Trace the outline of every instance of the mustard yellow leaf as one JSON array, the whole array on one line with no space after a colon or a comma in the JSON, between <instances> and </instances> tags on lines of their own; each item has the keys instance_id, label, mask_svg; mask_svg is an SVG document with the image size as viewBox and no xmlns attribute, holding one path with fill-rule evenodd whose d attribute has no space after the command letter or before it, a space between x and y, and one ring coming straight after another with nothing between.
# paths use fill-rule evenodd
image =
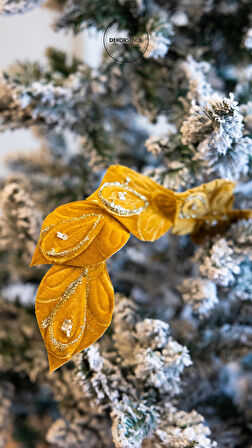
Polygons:
<instances>
[{"instance_id":1,"label":"mustard yellow leaf","mask_svg":"<svg viewBox=\"0 0 252 448\"><path fill-rule=\"evenodd\" d=\"M81 201L74 203L66 204L58 208L47 217L44 222L42 227L38 244L33 257L31 265L46 263L63 264L73 266L87 266L100 263L104 261L121 248L127 241L130 235L123 225L101 208L93 204L86 201Z\"/></svg>"},{"instance_id":2,"label":"mustard yellow leaf","mask_svg":"<svg viewBox=\"0 0 252 448\"><path fill-rule=\"evenodd\" d=\"M112 285L107 272L105 262L98 265L86 268L81 268L61 266L53 266L44 277L41 283L37 294L35 311L39 327L46 346L51 372L65 363L70 360L73 355L83 350L95 342L104 332L109 325L111 321L114 305L114 293Z\"/></svg>"},{"instance_id":3,"label":"mustard yellow leaf","mask_svg":"<svg viewBox=\"0 0 252 448\"><path fill-rule=\"evenodd\" d=\"M41 282L36 299L36 314L40 330L47 349L51 372L65 363L75 354L81 351L96 341L110 324L114 305L114 292L104 262L126 243L131 233L142 241L155 241L172 227L172 232L178 235L191 234L194 241L200 243L206 235L213 235L218 232L225 232L232 223L242 219L252 218L252 210L232 210L234 183L224 179L217 179L181 193L176 193L161 186L147 177L121 165L114 165L108 169L99 187L87 200L74 202L60 206L47 216L42 226L40 237L31 264L51 263L55 265L50 269Z\"/></svg>"},{"instance_id":4,"label":"mustard yellow leaf","mask_svg":"<svg viewBox=\"0 0 252 448\"><path fill-rule=\"evenodd\" d=\"M230 211L231 211L233 203L233 191L236 184L232 182L224 179L216 179L210 182L199 186L182 193L176 193L177 207L176 213L172 230L173 234L182 235L194 232L196 226L199 220L206 219L216 216L224 215Z\"/></svg>"},{"instance_id":5,"label":"mustard yellow leaf","mask_svg":"<svg viewBox=\"0 0 252 448\"><path fill-rule=\"evenodd\" d=\"M149 178L121 165L113 165L107 171L102 181L100 186L86 201L95 203L106 210L111 214L127 228L129 232L141 240L146 241L153 241L157 239L167 232L172 225L176 210L176 201L174 192L161 186Z\"/></svg>"}]
</instances>

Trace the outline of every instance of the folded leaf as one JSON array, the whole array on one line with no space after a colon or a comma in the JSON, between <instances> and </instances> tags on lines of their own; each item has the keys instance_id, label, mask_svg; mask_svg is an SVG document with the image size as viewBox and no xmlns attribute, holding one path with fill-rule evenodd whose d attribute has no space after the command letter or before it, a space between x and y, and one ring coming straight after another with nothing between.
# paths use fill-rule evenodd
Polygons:
<instances>
[{"instance_id":1,"label":"folded leaf","mask_svg":"<svg viewBox=\"0 0 252 448\"><path fill-rule=\"evenodd\" d=\"M123 225L99 207L86 201L80 201L74 203L66 204L58 208L49 215L45 220L42 227L38 244L33 257L31 265L46 263L63 264L73 266L87 266L100 263L104 261L121 248L127 241L130 235Z\"/></svg>"},{"instance_id":2,"label":"folded leaf","mask_svg":"<svg viewBox=\"0 0 252 448\"><path fill-rule=\"evenodd\" d=\"M223 216L230 211L231 211L233 203L233 191L236 184L232 182L224 179L217 179L181 193L177 193L175 194L177 202L177 209L172 230L173 234L182 235L194 232L199 220L211 218L215 216Z\"/></svg>"},{"instance_id":3,"label":"folded leaf","mask_svg":"<svg viewBox=\"0 0 252 448\"><path fill-rule=\"evenodd\" d=\"M80 268L61 266L53 266L44 277L38 290L35 307L38 324L47 349L50 368L50 373L65 363L75 354L78 353L96 341L104 332L111 322L114 305L114 293L112 285L107 272L105 262L98 265L86 268Z\"/></svg>"},{"instance_id":4,"label":"folded leaf","mask_svg":"<svg viewBox=\"0 0 252 448\"><path fill-rule=\"evenodd\" d=\"M102 181L100 187L86 200L95 203L106 210L125 226L132 234L141 240L146 241L153 241L157 239L167 232L172 225L176 210L176 201L174 192L161 186L149 178L121 165L113 165L107 171Z\"/></svg>"}]
</instances>

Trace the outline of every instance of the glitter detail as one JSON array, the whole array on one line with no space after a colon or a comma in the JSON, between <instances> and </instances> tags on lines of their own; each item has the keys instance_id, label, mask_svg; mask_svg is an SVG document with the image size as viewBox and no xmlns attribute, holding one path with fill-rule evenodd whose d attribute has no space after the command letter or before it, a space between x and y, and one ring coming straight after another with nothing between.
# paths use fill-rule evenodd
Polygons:
<instances>
[{"instance_id":1,"label":"glitter detail","mask_svg":"<svg viewBox=\"0 0 252 448\"><path fill-rule=\"evenodd\" d=\"M72 331L73 324L71 319L64 319L64 320L61 327L62 332L66 333L66 336L69 338L71 334L71 329Z\"/></svg>"},{"instance_id":2,"label":"glitter detail","mask_svg":"<svg viewBox=\"0 0 252 448\"><path fill-rule=\"evenodd\" d=\"M59 310L65 303L76 291L79 285L81 285L84 277L86 277L87 282L86 287L86 304L87 304L89 290L88 279L88 268L85 268L77 279L71 283L69 285L66 289L63 294L59 299L59 301L49 316L41 322L41 327L45 329L48 328L50 340L53 347L59 350L64 351L70 346L78 342L82 336L85 328L86 322L86 305L85 306L84 315L84 319L82 324L80 327L80 332L78 336L73 340L67 343L63 343L55 338L53 328L54 319L56 315ZM66 318L63 323L66 321L70 322ZM67 334L67 337L70 337L70 334ZM64 331L62 328L61 326L62 331Z\"/></svg>"},{"instance_id":3,"label":"glitter detail","mask_svg":"<svg viewBox=\"0 0 252 448\"><path fill-rule=\"evenodd\" d=\"M128 186L128 181L129 183L130 179L126 178L126 183L121 184L119 181L108 183L110 182L105 182L100 189L98 193L99 198L105 207L110 211L116 215L123 216L127 216L138 215L142 213L146 208L149 205L146 197L142 195ZM140 207L139 208L130 210L125 208L120 205L116 204L112 201L110 201L107 199L103 197L102 192L104 188L108 187L109 186L113 186L120 187L127 191L132 193L144 202L144 206Z\"/></svg>"},{"instance_id":4,"label":"glitter detail","mask_svg":"<svg viewBox=\"0 0 252 448\"><path fill-rule=\"evenodd\" d=\"M103 215L95 213L91 213L91 214L82 215L81 217L77 218L73 218L66 220L63 221L59 224L64 224L69 222L73 222L79 220L83 220L88 217L97 217L97 219L88 233L77 245L69 249L68 249L58 252L55 251L55 248L53 248L48 251L44 251L41 246L41 243L45 235L54 227L55 227L55 224L49 226L42 230L41 233L38 243L38 244L43 255L47 258L51 256L56 257L63 257L75 252L81 248L87 241L89 241L91 235L93 231L104 217ZM61 260L62 263L65 260Z\"/></svg>"},{"instance_id":5,"label":"glitter detail","mask_svg":"<svg viewBox=\"0 0 252 448\"><path fill-rule=\"evenodd\" d=\"M61 231L57 231L57 232L56 236L61 239L65 241L68 240L69 236L60 232Z\"/></svg>"},{"instance_id":6,"label":"glitter detail","mask_svg":"<svg viewBox=\"0 0 252 448\"><path fill-rule=\"evenodd\" d=\"M126 198L125 194L122 192L118 192L118 198L121 200L125 200Z\"/></svg>"},{"instance_id":7,"label":"glitter detail","mask_svg":"<svg viewBox=\"0 0 252 448\"><path fill-rule=\"evenodd\" d=\"M182 210L184 206L187 202L189 202L197 200L201 201L201 202L205 207L207 204L206 199L199 194L200 195L197 195L193 194L188 196L182 205L179 216L180 219L189 219L194 218L194 219L202 217L194 213L190 214L184 214ZM195 202L192 206L192 210L196 211L197 209L197 205Z\"/></svg>"},{"instance_id":8,"label":"glitter detail","mask_svg":"<svg viewBox=\"0 0 252 448\"><path fill-rule=\"evenodd\" d=\"M49 326L50 322L50 318L47 318L43 320L41 324L41 327L45 329L46 328Z\"/></svg>"}]
</instances>

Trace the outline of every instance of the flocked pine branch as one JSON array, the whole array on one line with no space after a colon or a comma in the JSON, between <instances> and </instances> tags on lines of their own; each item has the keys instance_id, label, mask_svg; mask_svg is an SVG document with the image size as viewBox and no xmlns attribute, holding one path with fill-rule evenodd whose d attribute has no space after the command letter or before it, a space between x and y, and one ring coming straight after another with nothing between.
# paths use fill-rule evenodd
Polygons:
<instances>
[{"instance_id":1,"label":"flocked pine branch","mask_svg":"<svg viewBox=\"0 0 252 448\"><path fill-rule=\"evenodd\" d=\"M44 0L1 0L0 3L0 14L5 15L10 15L14 14L25 13L31 10L36 7L40 6L41 5L46 1Z\"/></svg>"},{"instance_id":2,"label":"flocked pine branch","mask_svg":"<svg viewBox=\"0 0 252 448\"><path fill-rule=\"evenodd\" d=\"M25 180L21 178L11 178L6 184L1 193L1 204L2 214L0 218L0 251L3 257L5 254L5 264L3 272L8 269L7 261L11 262L24 268L28 265L34 250L39 233L42 220L41 212L37 208L29 193L29 186L28 188ZM18 275L13 272L14 278L18 279Z\"/></svg>"},{"instance_id":3,"label":"flocked pine branch","mask_svg":"<svg viewBox=\"0 0 252 448\"><path fill-rule=\"evenodd\" d=\"M227 300L232 301L237 299L242 300L251 300L252 296L251 283L251 269L252 265L251 240L252 231L251 226L251 220L246 220L233 224L225 237L218 236L211 240L207 240L203 247L198 248L194 256L194 260L198 267L197 278L184 279L183 283L180 288L182 292L184 300L192 305L193 309L201 315L208 315L220 300Z\"/></svg>"},{"instance_id":4,"label":"flocked pine branch","mask_svg":"<svg viewBox=\"0 0 252 448\"><path fill-rule=\"evenodd\" d=\"M175 418L176 411L173 407L164 412L164 409L173 396L179 393L181 377L185 367L189 366L191 362L187 349L172 339L169 333L169 327L166 323L159 320L148 319L140 320L135 304L128 299L117 296L117 301L113 329L113 349L108 340L104 340L104 344L100 349L96 344L88 349L84 355L80 356L77 377L86 394L88 394L95 404L111 410L113 440L116 447L123 448L141 447L144 439L153 437L162 442L175 439L172 428L172 420L178 418L179 412ZM197 443L202 438L201 448L213 446L208 438L209 430L202 425L189 434L181 430L181 440L178 446L182 446L182 440L192 443ZM189 425L194 425L191 415L184 413L184 418L188 420ZM202 421L202 417L198 416L198 423ZM196 435L198 430L201 435ZM159 446L157 441L154 446Z\"/></svg>"},{"instance_id":5,"label":"flocked pine branch","mask_svg":"<svg viewBox=\"0 0 252 448\"><path fill-rule=\"evenodd\" d=\"M4 380L0 385L3 404L3 431L8 439L17 433L25 447L28 443L20 428L24 424L31 441L61 448L105 448L135 446L146 448L177 447L213 448L215 439L221 448L239 447L250 448L251 346L251 223L246 221L234 224L222 234L207 239L199 248L187 237L174 238L170 233L155 243L141 243L132 237L125 249L114 256L108 264L115 289L132 298L119 300L110 333L78 358L50 376L46 374L47 363L40 336L35 325L32 296L41 278L41 268L32 270L28 267L34 230L38 226L37 215L44 216L60 204L86 198L96 187L105 167L114 162L122 163L153 177L165 186L181 191L222 175L237 181L236 200L240 208L251 208L251 157L252 117L251 96L252 76L250 39L251 19L250 2L222 0L214 3L195 0L189 2L117 1L104 3L99 0L51 0L47 4L55 10L54 29L78 32L85 28L94 27L102 33L115 17L127 16L137 33L139 21L149 30L150 46L138 64L119 64L104 53L101 65L94 71L81 61L51 48L47 53L47 63L20 62L5 70L0 80L0 125L2 130L32 127L42 139L40 152L8 155L8 166L15 174L11 181L1 181L5 207L2 213L4 241L0 255L2 289L0 362ZM40 4L34 1L2 0L2 14L24 12ZM22 425L18 412L27 392L34 407L22 407ZM7 190L12 182L17 183L23 202ZM29 181L29 187L18 180L21 176Z\"/></svg>"}]
</instances>

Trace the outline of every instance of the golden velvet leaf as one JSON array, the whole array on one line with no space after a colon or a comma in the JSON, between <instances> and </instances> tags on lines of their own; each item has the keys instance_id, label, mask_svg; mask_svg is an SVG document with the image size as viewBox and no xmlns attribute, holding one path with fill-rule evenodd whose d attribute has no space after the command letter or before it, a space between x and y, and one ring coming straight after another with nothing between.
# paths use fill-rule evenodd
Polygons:
<instances>
[{"instance_id":1,"label":"golden velvet leaf","mask_svg":"<svg viewBox=\"0 0 252 448\"><path fill-rule=\"evenodd\" d=\"M65 363L75 354L78 353L92 344L101 336L109 325L111 321L114 304L114 291L106 269L105 263L100 264L92 267L81 268L62 266L53 266L44 277L38 290L35 307L38 324L47 349L50 368L50 373Z\"/></svg>"},{"instance_id":2,"label":"golden velvet leaf","mask_svg":"<svg viewBox=\"0 0 252 448\"><path fill-rule=\"evenodd\" d=\"M217 179L182 193L176 193L177 205L177 210L172 229L172 233L179 235L185 235L183 234L193 233L197 224L202 218L206 219L209 217L223 215L231 211L233 203L233 192L235 185L233 182L223 179Z\"/></svg>"},{"instance_id":3,"label":"golden velvet leaf","mask_svg":"<svg viewBox=\"0 0 252 448\"><path fill-rule=\"evenodd\" d=\"M31 264L51 263L55 265L50 269L41 282L36 299L36 314L41 333L46 345L51 372L69 360L71 356L89 346L99 338L110 324L114 305L114 292L104 262L126 243L131 233L142 241L155 241L172 227L172 232L178 235L191 234L195 242L200 243L205 236L226 231L230 224L240 219L252 218L252 210L232 210L234 183L223 179L218 179L181 193L176 193L159 185L151 179L123 166L115 165L108 169L99 188L88 199L63 205L55 209L44 221L38 243Z\"/></svg>"},{"instance_id":4,"label":"golden velvet leaf","mask_svg":"<svg viewBox=\"0 0 252 448\"><path fill-rule=\"evenodd\" d=\"M62 264L73 266L87 266L97 264L103 262L122 247L127 241L130 235L128 231L115 219L102 209L93 204L86 201L80 201L61 206L52 212L45 220L42 227L38 244L33 257L31 265L47 263Z\"/></svg>"},{"instance_id":5,"label":"golden velvet leaf","mask_svg":"<svg viewBox=\"0 0 252 448\"><path fill-rule=\"evenodd\" d=\"M153 241L157 239L167 232L172 225L176 210L176 201L174 192L163 187L147 177L121 165L113 165L107 171L98 190L93 193L88 199L89 202L94 202L114 216L128 229L128 231L141 240L146 241Z\"/></svg>"}]
</instances>

